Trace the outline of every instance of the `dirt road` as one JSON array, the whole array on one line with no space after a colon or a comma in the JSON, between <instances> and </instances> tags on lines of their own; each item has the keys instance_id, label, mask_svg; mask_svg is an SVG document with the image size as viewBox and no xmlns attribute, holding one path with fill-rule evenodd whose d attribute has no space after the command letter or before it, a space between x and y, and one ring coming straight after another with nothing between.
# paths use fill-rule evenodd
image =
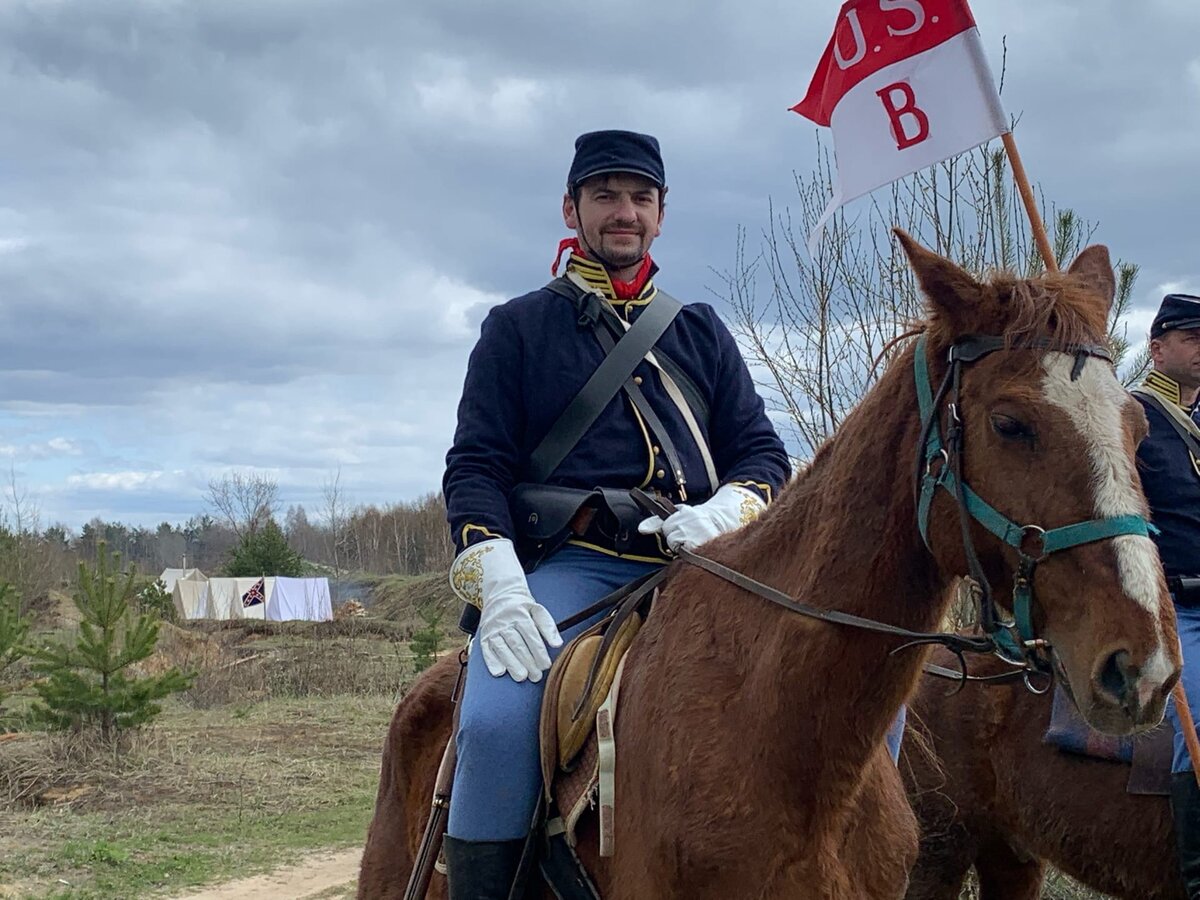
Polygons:
<instances>
[{"instance_id":1,"label":"dirt road","mask_svg":"<svg viewBox=\"0 0 1200 900\"><path fill-rule=\"evenodd\" d=\"M179 900L300 900L307 898L346 896L333 890L344 885L348 892L353 881L357 878L361 847L338 852L314 854L301 864L254 877L233 881L198 892L180 896Z\"/></svg>"}]
</instances>

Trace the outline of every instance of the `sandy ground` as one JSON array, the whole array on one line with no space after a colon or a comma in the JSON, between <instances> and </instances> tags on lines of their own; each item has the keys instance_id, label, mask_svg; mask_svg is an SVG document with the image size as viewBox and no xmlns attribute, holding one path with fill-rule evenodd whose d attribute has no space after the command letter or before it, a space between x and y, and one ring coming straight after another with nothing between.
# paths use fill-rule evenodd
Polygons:
<instances>
[{"instance_id":1,"label":"sandy ground","mask_svg":"<svg viewBox=\"0 0 1200 900\"><path fill-rule=\"evenodd\" d=\"M300 900L322 896L340 886L349 886L357 876L362 849L355 848L337 853L321 853L313 855L304 863L262 875L229 882L195 893L183 895L178 900L251 900L255 898L278 898L282 900Z\"/></svg>"}]
</instances>

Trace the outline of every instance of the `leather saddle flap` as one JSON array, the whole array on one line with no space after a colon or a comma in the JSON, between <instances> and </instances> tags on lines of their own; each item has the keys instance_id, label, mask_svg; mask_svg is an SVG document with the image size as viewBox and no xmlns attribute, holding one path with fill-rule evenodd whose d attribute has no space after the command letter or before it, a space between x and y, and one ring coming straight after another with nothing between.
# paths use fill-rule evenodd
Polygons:
<instances>
[{"instance_id":1,"label":"leather saddle flap","mask_svg":"<svg viewBox=\"0 0 1200 900\"><path fill-rule=\"evenodd\" d=\"M598 663L596 658L610 621L605 619L574 638L561 652L550 671L543 699L539 729L544 783L549 788L558 770L568 771L594 729L596 712L608 694L620 661L631 645L642 623L641 615L634 613L621 622L602 659ZM594 665L596 669L596 676L585 698L582 694Z\"/></svg>"},{"instance_id":2,"label":"leather saddle flap","mask_svg":"<svg viewBox=\"0 0 1200 900\"><path fill-rule=\"evenodd\" d=\"M601 649L602 635L589 635L587 643L582 643L565 668L560 686L558 707L556 716L560 767L567 768L578 754L595 725L597 711L607 697L620 662L635 638L642 621L640 615L634 613L620 623L615 637L604 651L604 657L597 662L596 657ZM584 692L593 665L597 671L592 684L585 697Z\"/></svg>"}]
</instances>

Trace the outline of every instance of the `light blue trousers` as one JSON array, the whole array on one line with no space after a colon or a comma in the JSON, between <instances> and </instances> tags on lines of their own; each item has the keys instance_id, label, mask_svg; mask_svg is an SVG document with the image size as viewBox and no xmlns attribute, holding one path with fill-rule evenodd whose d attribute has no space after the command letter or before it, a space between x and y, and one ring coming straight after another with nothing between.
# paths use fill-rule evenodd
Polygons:
<instances>
[{"instance_id":1,"label":"light blue trousers","mask_svg":"<svg viewBox=\"0 0 1200 900\"><path fill-rule=\"evenodd\" d=\"M457 764L449 814L448 835L466 841L497 841L526 837L541 784L538 742L538 726L544 681L517 683L509 675L491 676L473 641L462 699L457 737ZM657 565L626 560L568 545L543 562L528 578L531 594L559 622L582 610L614 590L656 569ZM564 644L599 619L600 615L563 633ZM552 660L562 650L548 647Z\"/></svg>"},{"instance_id":2,"label":"light blue trousers","mask_svg":"<svg viewBox=\"0 0 1200 900\"><path fill-rule=\"evenodd\" d=\"M1200 714L1200 608L1192 608L1176 605L1175 610L1183 660L1182 680L1189 707L1194 718ZM1190 772L1192 766L1177 712L1173 701L1167 704L1166 716L1175 729L1172 765L1172 772Z\"/></svg>"},{"instance_id":3,"label":"light blue trousers","mask_svg":"<svg viewBox=\"0 0 1200 900\"><path fill-rule=\"evenodd\" d=\"M457 743L458 756L447 831L454 838L470 841L503 841L527 836L541 783L538 743L540 707L545 681L516 683L506 674L496 678L489 673L473 644L462 698ZM532 595L558 622L582 610L610 592L656 569L657 565L630 561L567 545L527 577ZM894 761L898 758L906 711L902 708L887 735L887 747ZM599 616L564 633L564 643L598 620ZM559 651L551 647L550 654L553 659Z\"/></svg>"}]
</instances>

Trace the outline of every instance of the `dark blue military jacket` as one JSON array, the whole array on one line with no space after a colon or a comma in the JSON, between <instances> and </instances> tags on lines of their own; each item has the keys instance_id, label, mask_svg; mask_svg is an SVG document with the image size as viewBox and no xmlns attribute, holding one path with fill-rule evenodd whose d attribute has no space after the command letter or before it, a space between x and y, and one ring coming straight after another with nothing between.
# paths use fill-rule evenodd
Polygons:
<instances>
[{"instance_id":1,"label":"dark blue military jacket","mask_svg":"<svg viewBox=\"0 0 1200 900\"><path fill-rule=\"evenodd\" d=\"M443 486L453 538L459 551L477 540L492 537L516 538L507 498L514 485L528 480L529 456L602 361L604 353L590 326L582 325L572 301L542 288L493 308L482 323L480 338L470 357L453 445L448 454ZM656 345L676 362L693 381L709 407L709 422L702 424L721 483L739 483L756 490L768 503L790 475L788 454L769 419L733 337L709 304L686 304ZM615 397L547 481L552 484L585 489L646 487L678 499L678 490L658 441L622 392ZM703 460L684 419L664 389L657 370L644 360L635 371L641 388L676 447L686 477L687 503L700 503L710 494ZM573 255L570 266L613 298L611 284L601 267ZM617 312L632 323L657 292L650 281L635 300L613 302Z\"/></svg>"},{"instance_id":2,"label":"dark blue military jacket","mask_svg":"<svg viewBox=\"0 0 1200 900\"><path fill-rule=\"evenodd\" d=\"M1187 447L1165 416L1146 400L1135 393L1146 412L1149 422L1149 434L1137 450L1138 469L1151 511L1151 519L1160 532L1155 538L1166 574L1170 576L1200 576L1200 462L1193 458ZM1178 405L1179 387L1173 380L1157 372L1151 372L1142 388L1151 390L1165 403Z\"/></svg>"}]
</instances>

